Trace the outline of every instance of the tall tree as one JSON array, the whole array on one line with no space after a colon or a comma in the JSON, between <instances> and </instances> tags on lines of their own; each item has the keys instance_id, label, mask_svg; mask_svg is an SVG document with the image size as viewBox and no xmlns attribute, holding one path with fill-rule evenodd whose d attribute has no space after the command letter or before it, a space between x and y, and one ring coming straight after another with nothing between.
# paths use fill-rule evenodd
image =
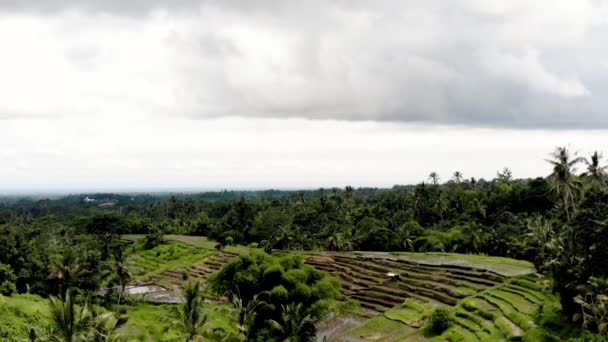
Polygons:
<instances>
[{"instance_id":1,"label":"tall tree","mask_svg":"<svg viewBox=\"0 0 608 342\"><path fill-rule=\"evenodd\" d=\"M455 171L453 174L453 181L458 184L462 183L463 179L464 179L463 176L462 172L458 171Z\"/></svg>"},{"instance_id":2,"label":"tall tree","mask_svg":"<svg viewBox=\"0 0 608 342\"><path fill-rule=\"evenodd\" d=\"M307 313L302 303L291 303L285 306L282 306L283 312L280 320L269 320L268 322L271 328L275 330L280 337L280 340L286 342L307 342L313 340L315 330L314 325L317 319Z\"/></svg>"},{"instance_id":3,"label":"tall tree","mask_svg":"<svg viewBox=\"0 0 608 342\"><path fill-rule=\"evenodd\" d=\"M553 172L549 177L552 184L552 191L556 197L559 197L568 221L570 221L571 213L576 207L576 202L580 197L582 189L582 184L580 180L576 175L576 165L585 159L575 155L571 155L567 148L563 147L559 147L551 154L552 159L546 159L553 167Z\"/></svg>"},{"instance_id":4,"label":"tall tree","mask_svg":"<svg viewBox=\"0 0 608 342\"><path fill-rule=\"evenodd\" d=\"M50 310L52 322L52 336L54 340L63 342L84 341L87 333L93 325L93 315L86 303L80 308L76 307L71 296L70 291L66 292L65 299L50 296Z\"/></svg>"},{"instance_id":5,"label":"tall tree","mask_svg":"<svg viewBox=\"0 0 608 342\"><path fill-rule=\"evenodd\" d=\"M549 256L548 251L549 245L551 241L555 236L555 231L552 224L541 216L537 216L526 221L526 225L527 229L524 238L524 242L527 247L533 249L534 259L533 263L537 271L541 272L546 261Z\"/></svg>"},{"instance_id":6,"label":"tall tree","mask_svg":"<svg viewBox=\"0 0 608 342\"><path fill-rule=\"evenodd\" d=\"M180 306L172 306L169 318L171 325L177 327L187 335L186 341L201 341L205 330L208 318L207 314L204 311L204 298L201 291L199 283L192 282L188 282L185 286L181 293L181 295L183 302Z\"/></svg>"},{"instance_id":7,"label":"tall tree","mask_svg":"<svg viewBox=\"0 0 608 342\"><path fill-rule=\"evenodd\" d=\"M583 159L584 162L587 166L586 170L582 174L582 176L595 182L599 184L605 184L608 176L608 166L603 166L599 164L603 156L596 151L587 159Z\"/></svg>"},{"instance_id":8,"label":"tall tree","mask_svg":"<svg viewBox=\"0 0 608 342\"><path fill-rule=\"evenodd\" d=\"M111 279L110 283L116 283L120 287L120 291L117 305L120 305L121 299L124 294L125 288L132 276L128 266L127 259L127 255L125 252L125 247L122 245L114 249L113 254L113 262L112 266L113 275L113 279Z\"/></svg>"},{"instance_id":9,"label":"tall tree","mask_svg":"<svg viewBox=\"0 0 608 342\"><path fill-rule=\"evenodd\" d=\"M259 299L260 295L264 296L268 295L268 292L264 292L254 295L252 299L245 305L237 290L237 293L231 293L231 304L236 311L238 316L237 323L239 331L239 336L242 341L247 341L250 335L257 313L257 308L262 305L267 305L266 302Z\"/></svg>"},{"instance_id":10,"label":"tall tree","mask_svg":"<svg viewBox=\"0 0 608 342\"><path fill-rule=\"evenodd\" d=\"M50 270L49 278L58 281L59 285L59 292L62 297L66 296L68 292L76 280L88 273L87 269L83 267L83 264L74 250L68 249L61 255L55 255L51 257Z\"/></svg>"},{"instance_id":11,"label":"tall tree","mask_svg":"<svg viewBox=\"0 0 608 342\"><path fill-rule=\"evenodd\" d=\"M438 185L440 180L439 174L436 172L434 171L430 173L428 178L431 182L434 185Z\"/></svg>"}]
</instances>

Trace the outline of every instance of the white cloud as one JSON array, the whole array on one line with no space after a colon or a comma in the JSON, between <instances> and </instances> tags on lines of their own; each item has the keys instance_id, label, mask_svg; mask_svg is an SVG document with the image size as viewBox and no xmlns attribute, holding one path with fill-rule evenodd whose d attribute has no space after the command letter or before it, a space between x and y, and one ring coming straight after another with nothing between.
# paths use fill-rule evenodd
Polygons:
<instances>
[{"instance_id":1,"label":"white cloud","mask_svg":"<svg viewBox=\"0 0 608 342\"><path fill-rule=\"evenodd\" d=\"M575 97L589 95L589 91L585 87L578 79L562 79L558 76L551 73L543 66L539 59L540 55L537 50L528 50L521 56L517 56L510 54L502 53L495 51L490 51L481 55L482 66L492 74L503 79L509 79L515 82L520 82L529 87L531 91L536 91L559 95L563 97Z\"/></svg>"},{"instance_id":2,"label":"white cloud","mask_svg":"<svg viewBox=\"0 0 608 342\"><path fill-rule=\"evenodd\" d=\"M302 3L266 1L241 2L237 1L179 1L167 7L161 2L127 4L90 1L51 1L45 5L24 7L17 2L7 2L0 24L0 41L4 45L0 61L0 117L33 116L183 116L201 118L224 116L295 117L358 120L420 121L490 126L544 126L566 127L572 123L572 111L586 118L589 125L608 127L607 105L602 95L608 88L608 71L603 67L608 51L600 47L603 34L591 34L606 29L606 1L482 1L476 0L415 2L411 1L346 2L314 1Z\"/></svg>"}]
</instances>

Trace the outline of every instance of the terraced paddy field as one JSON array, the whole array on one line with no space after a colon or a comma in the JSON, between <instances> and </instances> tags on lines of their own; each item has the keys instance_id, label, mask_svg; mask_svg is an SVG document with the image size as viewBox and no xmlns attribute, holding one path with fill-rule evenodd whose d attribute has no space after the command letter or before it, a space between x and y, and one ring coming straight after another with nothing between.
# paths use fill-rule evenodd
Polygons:
<instances>
[{"instance_id":1,"label":"terraced paddy field","mask_svg":"<svg viewBox=\"0 0 608 342\"><path fill-rule=\"evenodd\" d=\"M163 272L155 274L142 280L142 282L175 286L182 287L186 281L200 281L204 282L211 274L220 270L223 266L240 254L231 252L221 251L198 261L186 266L167 270Z\"/></svg>"},{"instance_id":2,"label":"terraced paddy field","mask_svg":"<svg viewBox=\"0 0 608 342\"><path fill-rule=\"evenodd\" d=\"M526 275L508 276L491 269L451 264L447 265L420 263L411 259L381 254L332 253L307 257L306 263L332 274L341 281L343 295L341 300L355 299L360 303L359 324L343 329L333 328L337 333L328 335L330 341L497 341L520 340L528 333L535 334L536 320L546 303L555 303L556 299L550 295L547 284L529 269ZM424 329L427 318L437 306L450 307L455 317L455 324L440 336L428 336ZM399 275L398 279L387 277L388 272Z\"/></svg>"},{"instance_id":3,"label":"terraced paddy field","mask_svg":"<svg viewBox=\"0 0 608 342\"><path fill-rule=\"evenodd\" d=\"M174 241L170 241L166 244L160 245L154 248L147 250L136 249L128 258L127 261L133 275L138 279L146 278L152 275L160 273L170 269L186 266L203 259L214 254L215 251L207 249L199 248L183 243Z\"/></svg>"},{"instance_id":4,"label":"terraced paddy field","mask_svg":"<svg viewBox=\"0 0 608 342\"><path fill-rule=\"evenodd\" d=\"M200 281L204 286L208 277L240 254L238 252L225 250L219 251L207 247L213 243L203 238L193 239L189 237L174 236L177 238L169 239L167 243L145 251L139 242L141 236L130 236L127 240L135 241L134 250L127 260L129 268L134 277L129 287L146 301L153 303L181 303L181 298L176 294L176 290L182 287L188 281Z\"/></svg>"},{"instance_id":5,"label":"terraced paddy field","mask_svg":"<svg viewBox=\"0 0 608 342\"><path fill-rule=\"evenodd\" d=\"M145 235L127 235L122 238L135 242L134 250L127 260L134 279L134 284L153 284L174 286L181 286L188 280L205 280L211 274L217 271L235 257L239 255L242 251L236 248L217 251L213 248L216 244L203 237L196 237L176 235L169 235L165 236L167 243L148 250L143 250L138 242Z\"/></svg>"}]
</instances>

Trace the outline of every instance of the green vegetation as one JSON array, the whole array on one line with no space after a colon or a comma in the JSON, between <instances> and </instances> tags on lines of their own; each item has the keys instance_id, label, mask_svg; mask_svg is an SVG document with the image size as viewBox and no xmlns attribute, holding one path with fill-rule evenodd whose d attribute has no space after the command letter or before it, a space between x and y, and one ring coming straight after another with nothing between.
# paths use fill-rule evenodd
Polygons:
<instances>
[{"instance_id":1,"label":"green vegetation","mask_svg":"<svg viewBox=\"0 0 608 342\"><path fill-rule=\"evenodd\" d=\"M160 245L148 250L143 249L143 244L136 243L136 252L130 255L127 260L127 263L133 271L133 275L141 278L156 274L171 269L176 269L181 267L185 267L215 253L211 250L199 248L183 243L175 241L170 241L165 244Z\"/></svg>"},{"instance_id":2,"label":"green vegetation","mask_svg":"<svg viewBox=\"0 0 608 342\"><path fill-rule=\"evenodd\" d=\"M435 334L440 334L450 328L454 323L454 319L450 310L444 307L437 307L430 316L429 321L429 329Z\"/></svg>"},{"instance_id":3,"label":"green vegetation","mask_svg":"<svg viewBox=\"0 0 608 342\"><path fill-rule=\"evenodd\" d=\"M24 338L30 335L30 329L34 329L39 335L42 331L44 326L50 324L50 316L48 308L48 300L36 295L14 295L7 297L0 295L0 332L0 338L4 340L15 340L19 338Z\"/></svg>"},{"instance_id":4,"label":"green vegetation","mask_svg":"<svg viewBox=\"0 0 608 342\"><path fill-rule=\"evenodd\" d=\"M608 334L608 199L606 168L597 152L585 160L561 147L549 156L550 173L545 177L515 180L506 168L491 180L467 178L457 171L444 183L435 171L422 184L384 189L336 189L295 192L269 192L156 195L89 194L59 198L6 200L0 204L0 284L3 337L55 336L64 340L84 339L121 333L129 339L139 335L153 339L217 338L221 336L242 340L313 340L317 321L346 312L369 319L359 326L336 329L335 336L391 340L425 339L467 341L566 339L571 337L592 340ZM150 287L163 302L180 302L170 291L185 289L183 298L190 308L181 307L179 319L150 313L176 310L181 304L150 306L151 295L136 299L125 290L135 283L161 284L166 288ZM422 326L447 321L438 307L449 307L452 324L437 336L424 336ZM359 307L341 311L341 307L356 301ZM186 285L189 281L199 282L200 286Z\"/></svg>"},{"instance_id":5,"label":"green vegetation","mask_svg":"<svg viewBox=\"0 0 608 342\"><path fill-rule=\"evenodd\" d=\"M237 257L210 279L211 290L218 294L224 294L229 293L240 301L240 307L246 307L252 303L259 303L255 311L257 315L248 321L248 337L256 339L271 340L278 334L282 340L290 336L305 341L313 339L315 331L315 324L327 314L332 300L339 296L338 282L324 273L304 264L300 256L292 255L281 257L274 257L264 253L258 252L248 255Z\"/></svg>"}]
</instances>

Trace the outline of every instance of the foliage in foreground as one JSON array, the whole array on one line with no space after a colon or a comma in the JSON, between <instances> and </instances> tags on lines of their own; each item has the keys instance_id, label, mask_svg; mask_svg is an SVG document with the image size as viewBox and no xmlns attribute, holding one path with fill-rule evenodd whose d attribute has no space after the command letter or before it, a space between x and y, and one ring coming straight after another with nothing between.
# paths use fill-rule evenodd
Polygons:
<instances>
[{"instance_id":1,"label":"foliage in foreground","mask_svg":"<svg viewBox=\"0 0 608 342\"><path fill-rule=\"evenodd\" d=\"M314 335L314 323L325 316L328 311L332 300L339 295L339 285L337 281L326 274L311 267L303 264L301 257L296 255L289 255L282 257L276 257L260 252L238 257L226 266L211 279L211 288L218 294L232 293L240 298L242 307L246 307L253 301L263 301L263 304L257 306L255 316L251 319L247 330L249 338L271 341L284 339L288 337L295 338L299 341L309 341Z\"/></svg>"}]
</instances>

